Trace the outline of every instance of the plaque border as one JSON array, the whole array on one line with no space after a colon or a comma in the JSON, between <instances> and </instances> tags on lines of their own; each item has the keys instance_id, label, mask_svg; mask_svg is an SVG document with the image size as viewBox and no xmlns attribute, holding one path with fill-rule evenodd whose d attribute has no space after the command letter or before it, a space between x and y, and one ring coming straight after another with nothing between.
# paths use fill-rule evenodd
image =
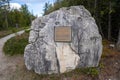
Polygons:
<instances>
[{"instance_id":1,"label":"plaque border","mask_svg":"<svg viewBox=\"0 0 120 80\"><path fill-rule=\"evenodd\" d=\"M54 26L54 42L58 42L65 43L71 43L72 41L72 26ZM55 38L55 28L57 27L70 27L71 31L71 40L69 41L56 41Z\"/></svg>"}]
</instances>

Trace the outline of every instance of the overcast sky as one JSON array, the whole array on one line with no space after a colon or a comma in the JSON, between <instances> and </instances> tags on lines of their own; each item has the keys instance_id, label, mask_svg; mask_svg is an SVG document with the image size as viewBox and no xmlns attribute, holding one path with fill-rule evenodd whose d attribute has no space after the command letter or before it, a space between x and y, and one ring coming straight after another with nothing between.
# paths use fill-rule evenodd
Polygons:
<instances>
[{"instance_id":1,"label":"overcast sky","mask_svg":"<svg viewBox=\"0 0 120 80\"><path fill-rule=\"evenodd\" d=\"M12 8L16 8L19 9L20 8L22 4L27 4L29 11L33 13L35 15L42 16L43 12L44 5L46 2L53 3L54 3L55 0L12 0L10 1L10 5Z\"/></svg>"}]
</instances>

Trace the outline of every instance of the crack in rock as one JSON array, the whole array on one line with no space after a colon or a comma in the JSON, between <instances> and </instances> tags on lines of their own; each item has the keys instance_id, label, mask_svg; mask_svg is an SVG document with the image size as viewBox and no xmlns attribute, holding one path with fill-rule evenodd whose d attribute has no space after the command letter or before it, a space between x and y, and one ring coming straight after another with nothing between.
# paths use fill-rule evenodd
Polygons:
<instances>
[{"instance_id":1,"label":"crack in rock","mask_svg":"<svg viewBox=\"0 0 120 80\"><path fill-rule=\"evenodd\" d=\"M93 67L98 66L99 62L102 52L102 39L100 34L99 33L98 28L93 17L91 15L89 11L84 8L84 6L72 6L70 7L65 7L51 13L42 17L36 18L32 23L29 39L29 43L31 43L26 46L24 53L24 56L25 64L28 70L34 70L36 73L41 74L42 74L63 73L69 71L76 69L74 68L87 67ZM66 26L71 28L71 35L72 39L71 42L56 42L54 38L55 33L54 29L57 27L63 27L61 26ZM60 32L64 35L65 32Z\"/></svg>"}]
</instances>

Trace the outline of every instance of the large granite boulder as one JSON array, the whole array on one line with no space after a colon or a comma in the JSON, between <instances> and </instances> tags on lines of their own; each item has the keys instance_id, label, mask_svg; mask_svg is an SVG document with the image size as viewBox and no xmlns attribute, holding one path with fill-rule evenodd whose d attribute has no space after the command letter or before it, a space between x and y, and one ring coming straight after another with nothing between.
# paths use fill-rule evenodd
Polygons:
<instances>
[{"instance_id":1,"label":"large granite boulder","mask_svg":"<svg viewBox=\"0 0 120 80\"><path fill-rule=\"evenodd\" d=\"M94 19L91 15L88 10L87 10L82 6L72 6L70 7L65 7L53 12L48 15L35 19L32 23L29 39L29 44L26 46L24 54L25 64L28 70L33 70L37 73L40 74L44 74L61 73L72 70L76 68L85 67L93 67L98 66L99 62L102 52L102 39L100 34L99 33L98 28ZM56 42L54 39L55 31L55 27L60 27L62 26L66 26L71 27L71 35L72 39L71 42Z\"/></svg>"}]
</instances>

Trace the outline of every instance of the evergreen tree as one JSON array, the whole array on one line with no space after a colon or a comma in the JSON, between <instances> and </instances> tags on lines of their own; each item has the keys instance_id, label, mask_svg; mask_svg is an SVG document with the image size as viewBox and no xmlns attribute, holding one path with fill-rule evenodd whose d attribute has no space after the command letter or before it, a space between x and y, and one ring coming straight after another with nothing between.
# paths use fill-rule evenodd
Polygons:
<instances>
[{"instance_id":1,"label":"evergreen tree","mask_svg":"<svg viewBox=\"0 0 120 80\"><path fill-rule=\"evenodd\" d=\"M9 29L11 26L11 28L14 27L21 27L30 26L32 20L35 18L32 13L29 12L27 5L22 5L22 6L19 10L17 9L8 9L10 8L6 6L9 6L4 4L3 6L2 2L4 1L0 1L0 5L1 3L2 5L0 9L0 30Z\"/></svg>"},{"instance_id":2,"label":"evergreen tree","mask_svg":"<svg viewBox=\"0 0 120 80\"><path fill-rule=\"evenodd\" d=\"M99 29L99 31L104 39L108 39L109 40L114 41L116 42L118 38L118 34L120 25L120 0L56 0L54 4L55 5L53 5L49 8L47 7L45 11L48 14L53 11L58 9L62 7L66 7L80 5L86 6L84 7L89 10L94 18L95 18L97 24Z\"/></svg>"},{"instance_id":3,"label":"evergreen tree","mask_svg":"<svg viewBox=\"0 0 120 80\"><path fill-rule=\"evenodd\" d=\"M45 2L44 10L43 8L44 14L42 15L48 14L49 10L48 12L50 5L48 1L46 4Z\"/></svg>"}]
</instances>

